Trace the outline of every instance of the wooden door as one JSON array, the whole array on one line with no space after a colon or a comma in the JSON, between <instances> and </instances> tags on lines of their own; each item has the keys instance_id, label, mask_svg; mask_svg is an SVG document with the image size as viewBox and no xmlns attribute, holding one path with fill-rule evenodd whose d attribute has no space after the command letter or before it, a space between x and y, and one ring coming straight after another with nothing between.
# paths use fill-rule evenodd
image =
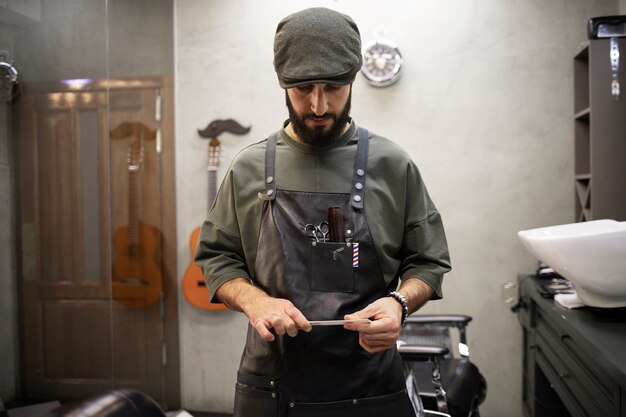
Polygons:
<instances>
[{"instance_id":1,"label":"wooden door","mask_svg":"<svg viewBox=\"0 0 626 417\"><path fill-rule=\"evenodd\" d=\"M21 231L20 294L23 392L27 398L68 400L82 398L116 388L139 388L166 406L175 407L179 402L178 351L175 277L170 272L175 270L174 203L164 197L173 195L173 146L171 114L164 117L163 106L171 110L171 92L163 80L94 81L92 90L56 91L51 86L21 97L17 110L19 220Z\"/></svg>"}]
</instances>

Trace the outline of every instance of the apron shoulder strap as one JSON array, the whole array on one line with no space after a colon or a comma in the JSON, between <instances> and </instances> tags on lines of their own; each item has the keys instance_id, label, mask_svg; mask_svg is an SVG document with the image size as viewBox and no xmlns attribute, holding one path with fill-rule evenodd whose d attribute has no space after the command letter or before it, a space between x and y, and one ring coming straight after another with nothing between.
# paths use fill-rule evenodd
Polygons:
<instances>
[{"instance_id":1,"label":"apron shoulder strap","mask_svg":"<svg viewBox=\"0 0 626 417\"><path fill-rule=\"evenodd\" d=\"M351 192L351 203L353 208L357 210L362 210L364 206L364 196L368 156L369 134L367 130L359 127L358 131L357 146ZM259 199L263 201L271 201L275 199L276 193L275 168L275 154L277 139L275 134L269 137L266 143L265 160L265 191L258 194Z\"/></svg>"},{"instance_id":2,"label":"apron shoulder strap","mask_svg":"<svg viewBox=\"0 0 626 417\"><path fill-rule=\"evenodd\" d=\"M264 180L265 186L265 193L259 192L258 194L258 198L263 201L271 201L275 199L276 193L275 168L275 153L277 141L277 135L273 134L267 139L265 155L265 176Z\"/></svg>"},{"instance_id":3,"label":"apron shoulder strap","mask_svg":"<svg viewBox=\"0 0 626 417\"><path fill-rule=\"evenodd\" d=\"M353 208L357 210L362 210L364 206L364 196L368 156L369 134L367 130L359 127L358 129L357 148L354 167L354 171L352 183L351 196L351 203Z\"/></svg>"}]
</instances>

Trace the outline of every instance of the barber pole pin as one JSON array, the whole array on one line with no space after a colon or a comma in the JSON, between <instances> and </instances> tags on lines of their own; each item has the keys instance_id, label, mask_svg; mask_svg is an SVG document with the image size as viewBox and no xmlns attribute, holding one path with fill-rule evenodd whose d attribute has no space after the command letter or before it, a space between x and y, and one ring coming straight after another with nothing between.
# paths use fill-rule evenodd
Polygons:
<instances>
[{"instance_id":1,"label":"barber pole pin","mask_svg":"<svg viewBox=\"0 0 626 417\"><path fill-rule=\"evenodd\" d=\"M352 264L353 268L358 268L359 264L359 243L352 243L353 251L352 260Z\"/></svg>"}]
</instances>

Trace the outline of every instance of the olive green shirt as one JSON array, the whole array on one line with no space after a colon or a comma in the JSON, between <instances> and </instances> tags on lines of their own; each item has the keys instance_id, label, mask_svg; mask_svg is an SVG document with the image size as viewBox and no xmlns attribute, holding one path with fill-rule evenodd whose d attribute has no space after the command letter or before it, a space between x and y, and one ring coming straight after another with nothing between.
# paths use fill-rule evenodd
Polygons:
<instances>
[{"instance_id":1,"label":"olive green shirt","mask_svg":"<svg viewBox=\"0 0 626 417\"><path fill-rule=\"evenodd\" d=\"M387 286L397 277L401 279L418 278L434 289L436 298L442 298L441 286L443 274L450 270L449 254L445 234L440 215L430 198L416 166L405 151L389 140L370 133L370 139L364 208L370 230ZM215 201L202 226L195 261L202 268L211 300L217 302L215 295L218 288L227 281L239 277L254 281L254 268L257 250L263 204L257 194L265 190L264 178L266 139L242 150L233 161L222 183ZM277 133L275 182L278 189L317 192L350 194L357 143L357 126L353 123L337 142L325 148L314 148L295 141L283 129Z\"/></svg>"}]
</instances>

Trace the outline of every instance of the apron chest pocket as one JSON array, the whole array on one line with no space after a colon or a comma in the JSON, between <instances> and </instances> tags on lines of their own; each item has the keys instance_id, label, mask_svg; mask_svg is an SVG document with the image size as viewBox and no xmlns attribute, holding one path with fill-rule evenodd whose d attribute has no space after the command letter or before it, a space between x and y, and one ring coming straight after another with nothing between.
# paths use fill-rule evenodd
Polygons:
<instances>
[{"instance_id":1,"label":"apron chest pocket","mask_svg":"<svg viewBox=\"0 0 626 417\"><path fill-rule=\"evenodd\" d=\"M353 245L349 243L329 242L311 242L311 263L310 290L318 292L345 292L350 293L354 291Z\"/></svg>"},{"instance_id":2,"label":"apron chest pocket","mask_svg":"<svg viewBox=\"0 0 626 417\"><path fill-rule=\"evenodd\" d=\"M235 389L234 413L232 417L278 417L278 395L274 387L273 380L271 377L247 375L239 373Z\"/></svg>"}]
</instances>

